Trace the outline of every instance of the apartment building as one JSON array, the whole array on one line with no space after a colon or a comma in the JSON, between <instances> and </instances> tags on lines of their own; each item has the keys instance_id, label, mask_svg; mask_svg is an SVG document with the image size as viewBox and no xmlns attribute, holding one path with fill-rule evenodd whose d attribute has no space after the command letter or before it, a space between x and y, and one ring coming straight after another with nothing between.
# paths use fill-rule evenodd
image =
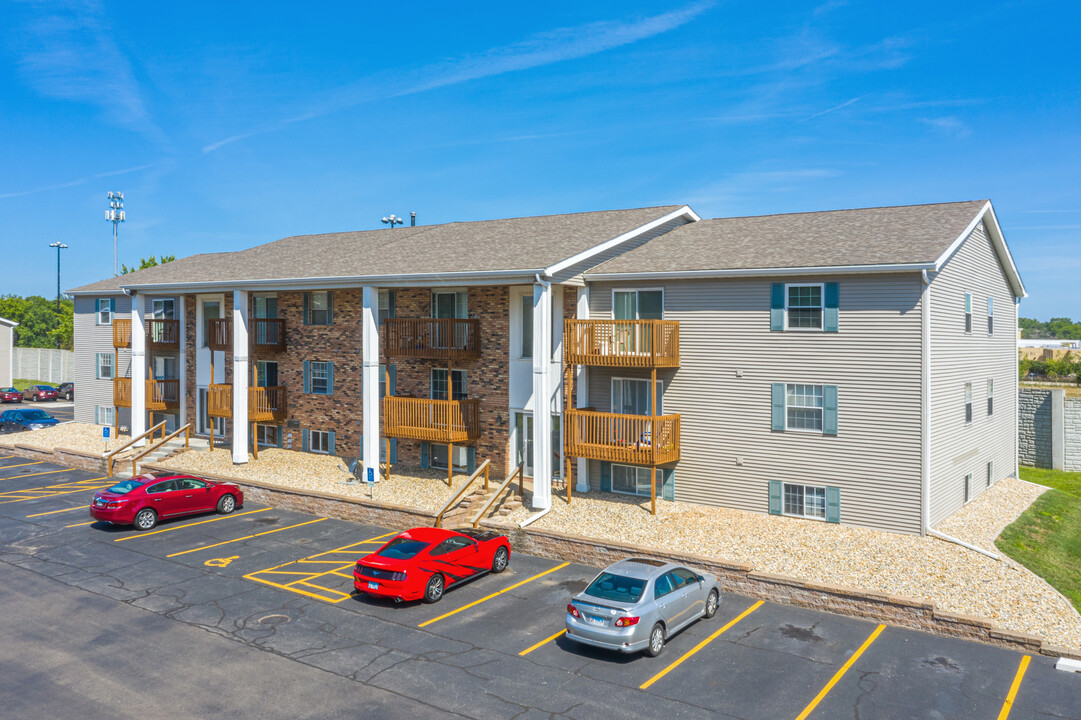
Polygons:
<instances>
[{"instance_id":1,"label":"apartment building","mask_svg":"<svg viewBox=\"0 0 1081 720\"><path fill-rule=\"evenodd\" d=\"M368 470L423 468L470 468L487 458L498 476L521 464L534 481L534 506L549 507L554 487L643 495L920 534L998 479L1016 473L1016 304L1025 293L989 201L703 220L686 205L292 237L241 251L198 255L69 291L76 297L77 421L124 425L139 434L152 422L185 425L228 444L237 464L259 445L369 459Z\"/></svg>"}]
</instances>

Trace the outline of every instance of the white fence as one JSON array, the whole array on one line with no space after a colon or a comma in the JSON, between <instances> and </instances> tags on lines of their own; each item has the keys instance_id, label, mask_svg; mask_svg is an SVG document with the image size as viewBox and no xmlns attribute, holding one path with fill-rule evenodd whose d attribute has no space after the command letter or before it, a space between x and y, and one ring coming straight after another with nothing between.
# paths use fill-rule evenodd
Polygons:
<instances>
[{"instance_id":1,"label":"white fence","mask_svg":"<svg viewBox=\"0 0 1081 720\"><path fill-rule=\"evenodd\" d=\"M67 350L14 347L13 352L12 378L34 380L56 384L74 381L74 352Z\"/></svg>"}]
</instances>

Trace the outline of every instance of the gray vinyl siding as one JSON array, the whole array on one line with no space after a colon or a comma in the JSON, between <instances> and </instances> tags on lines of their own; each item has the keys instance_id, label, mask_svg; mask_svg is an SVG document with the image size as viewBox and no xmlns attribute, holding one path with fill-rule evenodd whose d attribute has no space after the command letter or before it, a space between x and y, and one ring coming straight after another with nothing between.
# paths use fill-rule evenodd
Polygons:
<instances>
[{"instance_id":1,"label":"gray vinyl siding","mask_svg":"<svg viewBox=\"0 0 1081 720\"><path fill-rule=\"evenodd\" d=\"M96 325L96 297L76 296L74 301L75 403L74 418L76 422L95 423L95 406L111 407L113 400L112 380L96 379L96 353L113 353L112 334L112 325ZM117 296L101 296L101 299L112 297L115 302L114 319L128 319L131 315L131 298L121 294ZM120 348L116 371L116 377L130 376L130 349ZM130 423L130 412L126 409L118 410L118 418L122 427Z\"/></svg>"},{"instance_id":2,"label":"gray vinyl siding","mask_svg":"<svg viewBox=\"0 0 1081 720\"><path fill-rule=\"evenodd\" d=\"M606 250L553 276L553 282L563 282L618 256L641 246L653 239L667 233L676 228L691 222L688 218L680 216L660 225L628 241Z\"/></svg>"},{"instance_id":3,"label":"gray vinyl siding","mask_svg":"<svg viewBox=\"0 0 1081 720\"><path fill-rule=\"evenodd\" d=\"M12 370L12 351L14 339L13 328L3 323L0 323L0 385L6 387L10 385L13 379L11 376Z\"/></svg>"},{"instance_id":4,"label":"gray vinyl siding","mask_svg":"<svg viewBox=\"0 0 1081 720\"><path fill-rule=\"evenodd\" d=\"M931 501L930 518L932 526L963 506L964 476L972 472L971 498L978 496L986 487L987 462L993 460L995 481L1016 473L1016 310L1014 297L996 253L981 222L931 281L931 375L930 379L931 425ZM973 383L973 423L964 422L964 383ZM973 324L971 336L964 333L964 293L972 293ZM987 337L986 305L988 295L994 298L995 334ZM994 378L994 414L986 416L986 379Z\"/></svg>"},{"instance_id":5,"label":"gray vinyl siding","mask_svg":"<svg viewBox=\"0 0 1081 720\"><path fill-rule=\"evenodd\" d=\"M841 522L908 533L920 533L921 493L921 278L916 273L903 275L847 275L800 278L799 282L840 282L839 332L770 332L770 284L783 278L727 279L639 283L641 288L663 288L665 319L680 321L681 367L657 373L664 382L662 411L681 414L681 461L675 465L675 499L767 513L769 480L841 487ZM775 381L839 386L838 436L795 431L771 432L771 384ZM648 371L589 368L590 402L599 410L609 411L611 376L649 377ZM611 317L612 290L634 287L625 282L591 284L591 318ZM599 487L599 464L591 463L590 486Z\"/></svg>"}]
</instances>

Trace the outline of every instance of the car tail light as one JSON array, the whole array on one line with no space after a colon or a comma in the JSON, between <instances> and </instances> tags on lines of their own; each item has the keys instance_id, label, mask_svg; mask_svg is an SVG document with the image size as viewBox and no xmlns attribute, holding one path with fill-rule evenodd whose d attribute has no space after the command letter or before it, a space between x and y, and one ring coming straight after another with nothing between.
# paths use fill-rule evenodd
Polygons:
<instances>
[{"instance_id":1,"label":"car tail light","mask_svg":"<svg viewBox=\"0 0 1081 720\"><path fill-rule=\"evenodd\" d=\"M119 500L115 501L111 501L107 503L107 508L118 508L123 506L127 502L124 500Z\"/></svg>"},{"instance_id":2,"label":"car tail light","mask_svg":"<svg viewBox=\"0 0 1081 720\"><path fill-rule=\"evenodd\" d=\"M627 627L632 626L638 624L640 617L634 616L625 616L617 618L614 624L617 627Z\"/></svg>"},{"instance_id":3,"label":"car tail light","mask_svg":"<svg viewBox=\"0 0 1081 720\"><path fill-rule=\"evenodd\" d=\"M571 603L567 607L567 612L574 617L580 619L581 615L578 609Z\"/></svg>"},{"instance_id":4,"label":"car tail light","mask_svg":"<svg viewBox=\"0 0 1081 720\"><path fill-rule=\"evenodd\" d=\"M391 580L397 582L404 582L406 579L406 572L394 572L391 577Z\"/></svg>"}]
</instances>

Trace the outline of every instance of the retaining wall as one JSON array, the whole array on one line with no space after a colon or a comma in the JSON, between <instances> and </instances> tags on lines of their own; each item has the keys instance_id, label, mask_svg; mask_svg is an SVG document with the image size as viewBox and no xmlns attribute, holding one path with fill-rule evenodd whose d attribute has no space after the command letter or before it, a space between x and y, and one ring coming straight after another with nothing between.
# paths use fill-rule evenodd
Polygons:
<instances>
[{"instance_id":1,"label":"retaining wall","mask_svg":"<svg viewBox=\"0 0 1081 720\"><path fill-rule=\"evenodd\" d=\"M12 364L12 378L27 379L56 384L74 381L74 351L55 349L14 347L13 351Z\"/></svg>"},{"instance_id":2,"label":"retaining wall","mask_svg":"<svg viewBox=\"0 0 1081 720\"><path fill-rule=\"evenodd\" d=\"M1019 440L1019 460L1021 465L1079 472L1081 468L1081 397L1069 396L1061 389L1033 388L1019 388L1019 420L1018 424Z\"/></svg>"}]
</instances>

